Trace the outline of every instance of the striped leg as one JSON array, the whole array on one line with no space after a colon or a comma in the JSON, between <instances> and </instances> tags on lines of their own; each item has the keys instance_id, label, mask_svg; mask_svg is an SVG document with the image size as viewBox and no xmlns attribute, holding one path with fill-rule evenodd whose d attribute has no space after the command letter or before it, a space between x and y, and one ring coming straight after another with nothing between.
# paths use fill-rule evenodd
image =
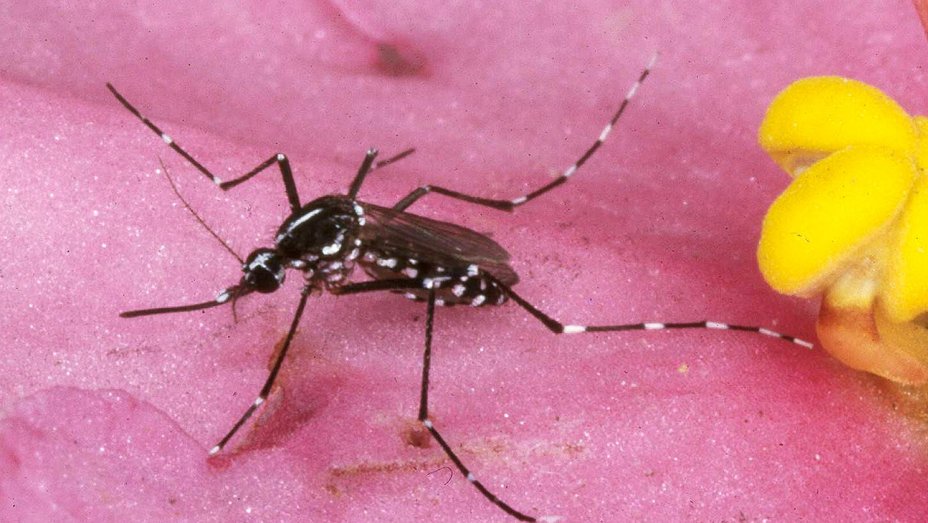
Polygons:
<instances>
[{"instance_id":1,"label":"striped leg","mask_svg":"<svg viewBox=\"0 0 928 523\"><path fill-rule=\"evenodd\" d=\"M509 287L495 279L495 283L502 289L507 296L545 325L548 329L557 334L571 334L587 332L604 332L650 330L699 329L706 329L740 331L750 332L783 340L809 349L813 348L813 344L808 341L760 327L729 324L715 321L681 322L648 322L628 324L593 326L575 325L565 325L544 313L516 293Z\"/></svg>"},{"instance_id":2,"label":"striped leg","mask_svg":"<svg viewBox=\"0 0 928 523\"><path fill-rule=\"evenodd\" d=\"M595 142L575 163L568 168L556 179L529 193L510 200L489 199L465 194L438 186L426 185L417 188L394 205L393 209L402 211L427 194L432 193L439 194L463 201L500 210L509 211L542 195L564 183L580 169L605 141L624 112L640 86L648 76L658 56L655 55L632 86L609 122L604 128Z\"/></svg>"},{"instance_id":3,"label":"striped leg","mask_svg":"<svg viewBox=\"0 0 928 523\"><path fill-rule=\"evenodd\" d=\"M258 407L265 402L275 382L295 334L311 290L308 286L303 291L284 343L258 396L229 431L209 452L210 456L220 452L229 441L250 418Z\"/></svg>"},{"instance_id":4,"label":"striped leg","mask_svg":"<svg viewBox=\"0 0 928 523\"><path fill-rule=\"evenodd\" d=\"M311 287L304 287L300 300L283 345L258 396L228 432L210 451L210 455L214 455L220 452L237 432L250 418L253 414L266 400L272 389L297 329L311 291ZM414 280L384 280L365 282L332 289L335 294L348 294L396 289L409 288L414 285L418 287L422 285ZM135 315L154 314L165 312L176 312L184 309L191 310L213 306L214 302L208 302L204 304L196 304L185 308L179 307L167 309L156 309L123 313L124 318L127 314Z\"/></svg>"},{"instance_id":5,"label":"striped leg","mask_svg":"<svg viewBox=\"0 0 928 523\"><path fill-rule=\"evenodd\" d=\"M171 137L145 116L110 84L105 85L121 104L157 135L172 149L223 190L227 190L251 178L272 165L276 163L281 173L291 210L296 213L301 207L299 196L296 188L288 159L284 154L278 153L272 156L244 175L223 183L220 178L214 174L174 141Z\"/></svg>"},{"instance_id":6,"label":"striped leg","mask_svg":"<svg viewBox=\"0 0 928 523\"><path fill-rule=\"evenodd\" d=\"M428 397L434 320L436 301L435 288L430 288L427 300L425 342L418 420L422 423L452 462L465 477L484 497L510 515L521 521L536 521L536 518L527 515L513 508L503 501L484 486L465 465L434 426L428 415ZM332 289L335 294L342 295L402 289L407 288L423 288L423 279L415 279L377 280L346 285Z\"/></svg>"},{"instance_id":7,"label":"striped leg","mask_svg":"<svg viewBox=\"0 0 928 523\"><path fill-rule=\"evenodd\" d=\"M373 163L379 152L374 148L370 148L366 153L365 157L355 177L349 187L347 195L349 199L355 199L367 175L376 170L400 160L410 155L415 152L414 148L406 149L393 157Z\"/></svg>"},{"instance_id":8,"label":"striped leg","mask_svg":"<svg viewBox=\"0 0 928 523\"><path fill-rule=\"evenodd\" d=\"M403 159L413 154L417 150L414 148L409 148L404 150L390 158L383 160L377 161L371 169L370 172L374 171Z\"/></svg>"},{"instance_id":9,"label":"striped leg","mask_svg":"<svg viewBox=\"0 0 928 523\"><path fill-rule=\"evenodd\" d=\"M484 497L510 515L521 521L535 522L536 518L527 515L515 509L503 501L482 484L455 453L451 447L434 426L428 415L428 395L432 340L436 297L434 289L430 289L427 302L426 328L425 335L425 348L423 356L423 366L418 419L426 428L448 457L465 477Z\"/></svg>"}]
</instances>

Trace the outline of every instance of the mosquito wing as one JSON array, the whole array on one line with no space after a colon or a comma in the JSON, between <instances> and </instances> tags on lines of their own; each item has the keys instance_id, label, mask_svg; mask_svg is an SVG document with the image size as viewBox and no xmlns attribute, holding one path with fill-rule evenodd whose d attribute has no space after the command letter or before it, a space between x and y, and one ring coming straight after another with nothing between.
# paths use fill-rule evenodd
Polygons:
<instances>
[{"instance_id":1,"label":"mosquito wing","mask_svg":"<svg viewBox=\"0 0 928 523\"><path fill-rule=\"evenodd\" d=\"M474 264L506 285L513 285L518 282L518 277L511 267L509 253L493 240L472 230L456 225L366 203L361 203L367 221L362 229L362 241L397 256L416 259L422 262L448 267L464 267Z\"/></svg>"}]
</instances>

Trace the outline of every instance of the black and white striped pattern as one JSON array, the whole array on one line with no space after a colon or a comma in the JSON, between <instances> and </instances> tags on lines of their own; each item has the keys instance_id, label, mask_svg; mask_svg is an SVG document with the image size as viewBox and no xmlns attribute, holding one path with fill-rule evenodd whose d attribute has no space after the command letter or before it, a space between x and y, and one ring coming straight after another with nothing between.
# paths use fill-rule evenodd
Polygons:
<instances>
[{"instance_id":1,"label":"black and white striped pattern","mask_svg":"<svg viewBox=\"0 0 928 523\"><path fill-rule=\"evenodd\" d=\"M181 156L216 185L225 191L230 189L252 178L269 167L276 164L281 173L289 203L292 211L297 212L301 206L288 158L284 153L276 153L253 169L242 175L231 180L224 182L174 141L175 140L144 115L109 83L105 85L122 105L158 136L174 151ZM353 183L352 189L355 193L366 175L377 169L393 163L406 157L413 153L416 149L407 149L388 159L373 163L378 151L371 149L365 159L366 167Z\"/></svg>"},{"instance_id":2,"label":"black and white striped pattern","mask_svg":"<svg viewBox=\"0 0 928 523\"><path fill-rule=\"evenodd\" d=\"M221 186L222 181L177 144L170 136L145 116L125 98L109 83L105 84L109 90L125 108L133 114L164 141L169 147L184 158L212 181L216 186Z\"/></svg>"},{"instance_id":3,"label":"black and white striped pattern","mask_svg":"<svg viewBox=\"0 0 928 523\"><path fill-rule=\"evenodd\" d=\"M655 54L629 90L619 107L593 144L580 157L576 162L569 167L557 178L537 189L524 195L508 200L482 198L458 192L438 186L426 185L419 187L402 199L393 207L397 210L404 210L427 194L433 193L442 195L459 200L504 211L510 211L538 197L563 184L583 166L604 143L625 111L630 102L651 71L657 60L657 54Z\"/></svg>"},{"instance_id":4,"label":"black and white striped pattern","mask_svg":"<svg viewBox=\"0 0 928 523\"><path fill-rule=\"evenodd\" d=\"M286 337L274 361L267 379L258 396L228 432L209 452L210 456L218 454L238 431L251 417L258 407L265 403L272 389L287 353L291 345L311 291L310 287L304 287L300 300Z\"/></svg>"},{"instance_id":5,"label":"black and white striped pattern","mask_svg":"<svg viewBox=\"0 0 928 523\"><path fill-rule=\"evenodd\" d=\"M631 324L607 326L562 325L560 333L568 334L591 332L630 331L643 330L668 330L695 329L726 330L750 332L783 340L810 349L814 347L813 343L793 336L784 334L761 327L730 324L714 321L701 321L697 322L679 322L675 323L659 322L650 322Z\"/></svg>"},{"instance_id":6,"label":"black and white striped pattern","mask_svg":"<svg viewBox=\"0 0 928 523\"><path fill-rule=\"evenodd\" d=\"M631 101L655 64L657 57L656 53L651 59L636 81L631 87L620 105L609 122L603 129L595 142L576 162L565 170L559 177L542 187L525 195L513 199L509 202L514 207L524 204L565 182L578 171L606 140Z\"/></svg>"},{"instance_id":7,"label":"black and white striped pattern","mask_svg":"<svg viewBox=\"0 0 928 523\"><path fill-rule=\"evenodd\" d=\"M592 332L646 331L700 329L740 331L754 333L783 340L810 349L814 346L811 342L789 335L783 334L763 327L738 325L714 321L680 322L646 322L627 324L605 325L586 325L564 324L546 314L516 293L512 288L495 281L503 289L507 296L540 321L550 330L557 334L574 334Z\"/></svg>"}]
</instances>

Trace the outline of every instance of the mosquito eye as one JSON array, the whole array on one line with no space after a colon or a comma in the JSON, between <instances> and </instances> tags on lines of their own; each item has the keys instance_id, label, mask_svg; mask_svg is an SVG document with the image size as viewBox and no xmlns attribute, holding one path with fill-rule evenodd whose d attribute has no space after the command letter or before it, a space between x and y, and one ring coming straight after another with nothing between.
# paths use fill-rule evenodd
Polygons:
<instances>
[{"instance_id":1,"label":"mosquito eye","mask_svg":"<svg viewBox=\"0 0 928 523\"><path fill-rule=\"evenodd\" d=\"M276 291L279 287L281 282L278 281L274 273L264 268L259 268L247 274L245 280L250 287L261 293L270 293Z\"/></svg>"},{"instance_id":2,"label":"mosquito eye","mask_svg":"<svg viewBox=\"0 0 928 523\"><path fill-rule=\"evenodd\" d=\"M261 293L270 293L276 291L283 283L285 276L285 269L278 254L271 250L259 250L252 253L246 261L243 267L244 276L243 277L244 283L250 288Z\"/></svg>"},{"instance_id":3,"label":"mosquito eye","mask_svg":"<svg viewBox=\"0 0 928 523\"><path fill-rule=\"evenodd\" d=\"M765 218L758 250L758 261L765 280L780 293L803 296L824 295L817 331L824 347L847 365L908 385L928 383L928 332L917 320L928 311L928 236L923 233L928 227L928 178L921 174L928 166L928 118L910 116L894 101L873 86L835 76L800 79L782 91L771 104L760 129L759 141L768 154L795 179L771 206Z\"/></svg>"}]
</instances>

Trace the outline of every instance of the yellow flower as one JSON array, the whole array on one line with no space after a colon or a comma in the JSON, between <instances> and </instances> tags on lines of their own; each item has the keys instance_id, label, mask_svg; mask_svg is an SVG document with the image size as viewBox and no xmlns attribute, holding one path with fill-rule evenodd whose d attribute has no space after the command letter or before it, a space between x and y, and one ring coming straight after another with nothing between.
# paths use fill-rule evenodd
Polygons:
<instances>
[{"instance_id":1,"label":"yellow flower","mask_svg":"<svg viewBox=\"0 0 928 523\"><path fill-rule=\"evenodd\" d=\"M830 353L850 366L905 384L928 384L928 175L928 118L909 116L897 103L876 88L860 82L838 77L814 77L798 80L779 93L769 107L759 132L760 145L794 180L771 206L764 220L758 251L760 269L768 283L780 293L803 296L824 295L817 325L819 340Z\"/></svg>"}]
</instances>

